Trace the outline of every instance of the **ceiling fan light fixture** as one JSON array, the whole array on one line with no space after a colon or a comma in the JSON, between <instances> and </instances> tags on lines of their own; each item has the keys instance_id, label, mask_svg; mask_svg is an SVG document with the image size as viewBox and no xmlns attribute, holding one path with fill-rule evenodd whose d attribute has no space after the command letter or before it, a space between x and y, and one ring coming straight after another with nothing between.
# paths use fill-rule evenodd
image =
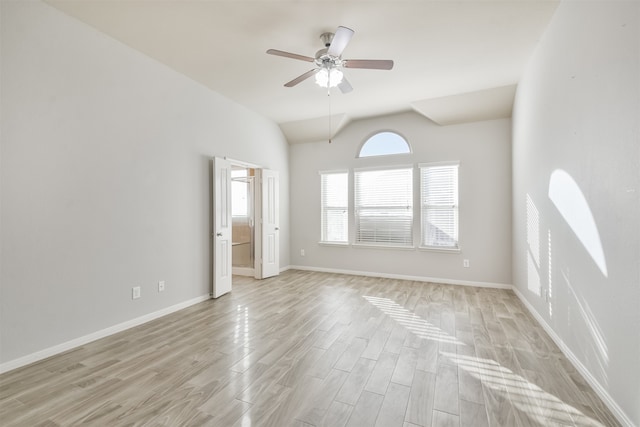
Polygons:
<instances>
[{"instance_id":1,"label":"ceiling fan light fixture","mask_svg":"<svg viewBox=\"0 0 640 427\"><path fill-rule=\"evenodd\" d=\"M321 68L315 75L315 81L318 86L326 88L339 86L343 79L343 73L339 69L335 68Z\"/></svg>"}]
</instances>

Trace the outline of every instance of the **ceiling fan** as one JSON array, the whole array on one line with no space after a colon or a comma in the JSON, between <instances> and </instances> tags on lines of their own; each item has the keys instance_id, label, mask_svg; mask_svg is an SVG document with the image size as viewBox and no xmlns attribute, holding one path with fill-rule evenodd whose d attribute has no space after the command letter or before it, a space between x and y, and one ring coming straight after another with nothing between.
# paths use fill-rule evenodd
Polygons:
<instances>
[{"instance_id":1,"label":"ceiling fan","mask_svg":"<svg viewBox=\"0 0 640 427\"><path fill-rule=\"evenodd\" d=\"M339 26L334 34L329 32L323 33L320 37L325 47L316 52L315 57L311 57L287 52L274 49L267 50L267 54L285 57L314 63L317 67L286 83L284 87L292 87L309 78L315 75L316 83L321 86L329 88L338 86L342 93L347 93L353 90L351 85L344 76L341 68L349 68L372 69L388 70L392 69L394 64L392 60L362 60L342 59L341 56L345 48L354 34L353 30L343 26Z\"/></svg>"}]
</instances>

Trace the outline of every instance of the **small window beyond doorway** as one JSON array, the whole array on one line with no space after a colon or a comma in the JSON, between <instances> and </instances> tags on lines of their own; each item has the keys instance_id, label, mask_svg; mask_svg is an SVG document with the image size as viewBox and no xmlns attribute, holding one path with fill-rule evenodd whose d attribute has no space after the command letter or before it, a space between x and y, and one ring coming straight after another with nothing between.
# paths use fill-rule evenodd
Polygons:
<instances>
[{"instance_id":1,"label":"small window beyond doorway","mask_svg":"<svg viewBox=\"0 0 640 427\"><path fill-rule=\"evenodd\" d=\"M409 144L406 139L397 133L389 131L383 131L375 134L367 139L362 146L358 154L358 158L367 157L412 153Z\"/></svg>"}]
</instances>

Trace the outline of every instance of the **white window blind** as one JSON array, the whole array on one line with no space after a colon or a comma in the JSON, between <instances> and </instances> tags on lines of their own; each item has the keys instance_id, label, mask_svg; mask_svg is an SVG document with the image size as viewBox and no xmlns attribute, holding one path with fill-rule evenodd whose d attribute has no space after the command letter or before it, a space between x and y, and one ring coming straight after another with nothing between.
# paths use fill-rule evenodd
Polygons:
<instances>
[{"instance_id":1,"label":"white window blind","mask_svg":"<svg viewBox=\"0 0 640 427\"><path fill-rule=\"evenodd\" d=\"M321 172L321 242L348 243L348 172Z\"/></svg>"},{"instance_id":2,"label":"white window blind","mask_svg":"<svg viewBox=\"0 0 640 427\"><path fill-rule=\"evenodd\" d=\"M393 246L412 246L413 198L413 167L404 167L403 168L368 170L356 170L354 175L355 209L356 243Z\"/></svg>"},{"instance_id":3,"label":"white window blind","mask_svg":"<svg viewBox=\"0 0 640 427\"><path fill-rule=\"evenodd\" d=\"M458 164L447 164L445 165L420 165L421 199L421 246L426 247L449 249L458 249Z\"/></svg>"}]
</instances>

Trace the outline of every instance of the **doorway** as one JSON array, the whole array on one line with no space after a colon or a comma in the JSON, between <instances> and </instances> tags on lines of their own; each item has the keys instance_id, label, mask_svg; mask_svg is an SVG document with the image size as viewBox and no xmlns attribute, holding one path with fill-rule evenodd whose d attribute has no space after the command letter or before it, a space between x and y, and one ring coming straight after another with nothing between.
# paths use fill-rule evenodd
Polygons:
<instances>
[{"instance_id":1,"label":"doorway","mask_svg":"<svg viewBox=\"0 0 640 427\"><path fill-rule=\"evenodd\" d=\"M254 195L255 187L255 169L248 167L232 165L231 174L231 197L232 219L232 274L254 277L255 271L255 199Z\"/></svg>"},{"instance_id":2,"label":"doorway","mask_svg":"<svg viewBox=\"0 0 640 427\"><path fill-rule=\"evenodd\" d=\"M212 179L212 214L213 218L212 245L212 297L217 298L231 291L233 274L253 275L257 280L279 275L279 179L278 172L226 158L214 157L212 163L213 170ZM234 236L234 215L236 220L237 229ZM237 254L233 256L235 245ZM232 187L236 188L235 195Z\"/></svg>"}]
</instances>

